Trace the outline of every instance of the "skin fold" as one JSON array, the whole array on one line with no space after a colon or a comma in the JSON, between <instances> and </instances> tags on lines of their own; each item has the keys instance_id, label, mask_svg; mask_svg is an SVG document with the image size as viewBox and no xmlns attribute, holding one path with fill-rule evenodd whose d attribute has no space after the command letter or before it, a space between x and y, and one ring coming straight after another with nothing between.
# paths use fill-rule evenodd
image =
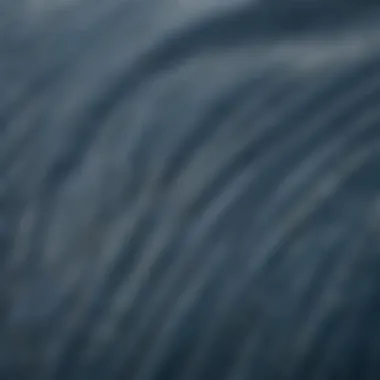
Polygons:
<instances>
[{"instance_id":1,"label":"skin fold","mask_svg":"<svg viewBox=\"0 0 380 380\"><path fill-rule=\"evenodd\" d=\"M24 0L0 2L0 380L376 380L380 378L380 102L380 10L375 1L217 0Z\"/></svg>"}]
</instances>

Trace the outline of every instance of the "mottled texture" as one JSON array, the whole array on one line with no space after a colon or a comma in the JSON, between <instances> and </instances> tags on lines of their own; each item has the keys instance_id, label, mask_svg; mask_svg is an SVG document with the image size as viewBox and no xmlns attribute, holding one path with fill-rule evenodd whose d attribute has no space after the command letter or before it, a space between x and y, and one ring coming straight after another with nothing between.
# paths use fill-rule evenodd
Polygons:
<instances>
[{"instance_id":1,"label":"mottled texture","mask_svg":"<svg viewBox=\"0 0 380 380\"><path fill-rule=\"evenodd\" d=\"M0 3L0 380L380 380L380 10L375 1L237 0L5 0Z\"/></svg>"}]
</instances>

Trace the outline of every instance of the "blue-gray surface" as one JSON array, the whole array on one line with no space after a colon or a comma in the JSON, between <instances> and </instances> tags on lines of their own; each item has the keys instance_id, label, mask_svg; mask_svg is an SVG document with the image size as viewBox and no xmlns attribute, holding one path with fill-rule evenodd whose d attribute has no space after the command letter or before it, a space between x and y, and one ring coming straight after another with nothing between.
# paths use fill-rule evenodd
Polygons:
<instances>
[{"instance_id":1,"label":"blue-gray surface","mask_svg":"<svg viewBox=\"0 0 380 380\"><path fill-rule=\"evenodd\" d=\"M375 1L229 0L2 0L0 8L0 380L379 380L380 376L380 9Z\"/></svg>"}]
</instances>

